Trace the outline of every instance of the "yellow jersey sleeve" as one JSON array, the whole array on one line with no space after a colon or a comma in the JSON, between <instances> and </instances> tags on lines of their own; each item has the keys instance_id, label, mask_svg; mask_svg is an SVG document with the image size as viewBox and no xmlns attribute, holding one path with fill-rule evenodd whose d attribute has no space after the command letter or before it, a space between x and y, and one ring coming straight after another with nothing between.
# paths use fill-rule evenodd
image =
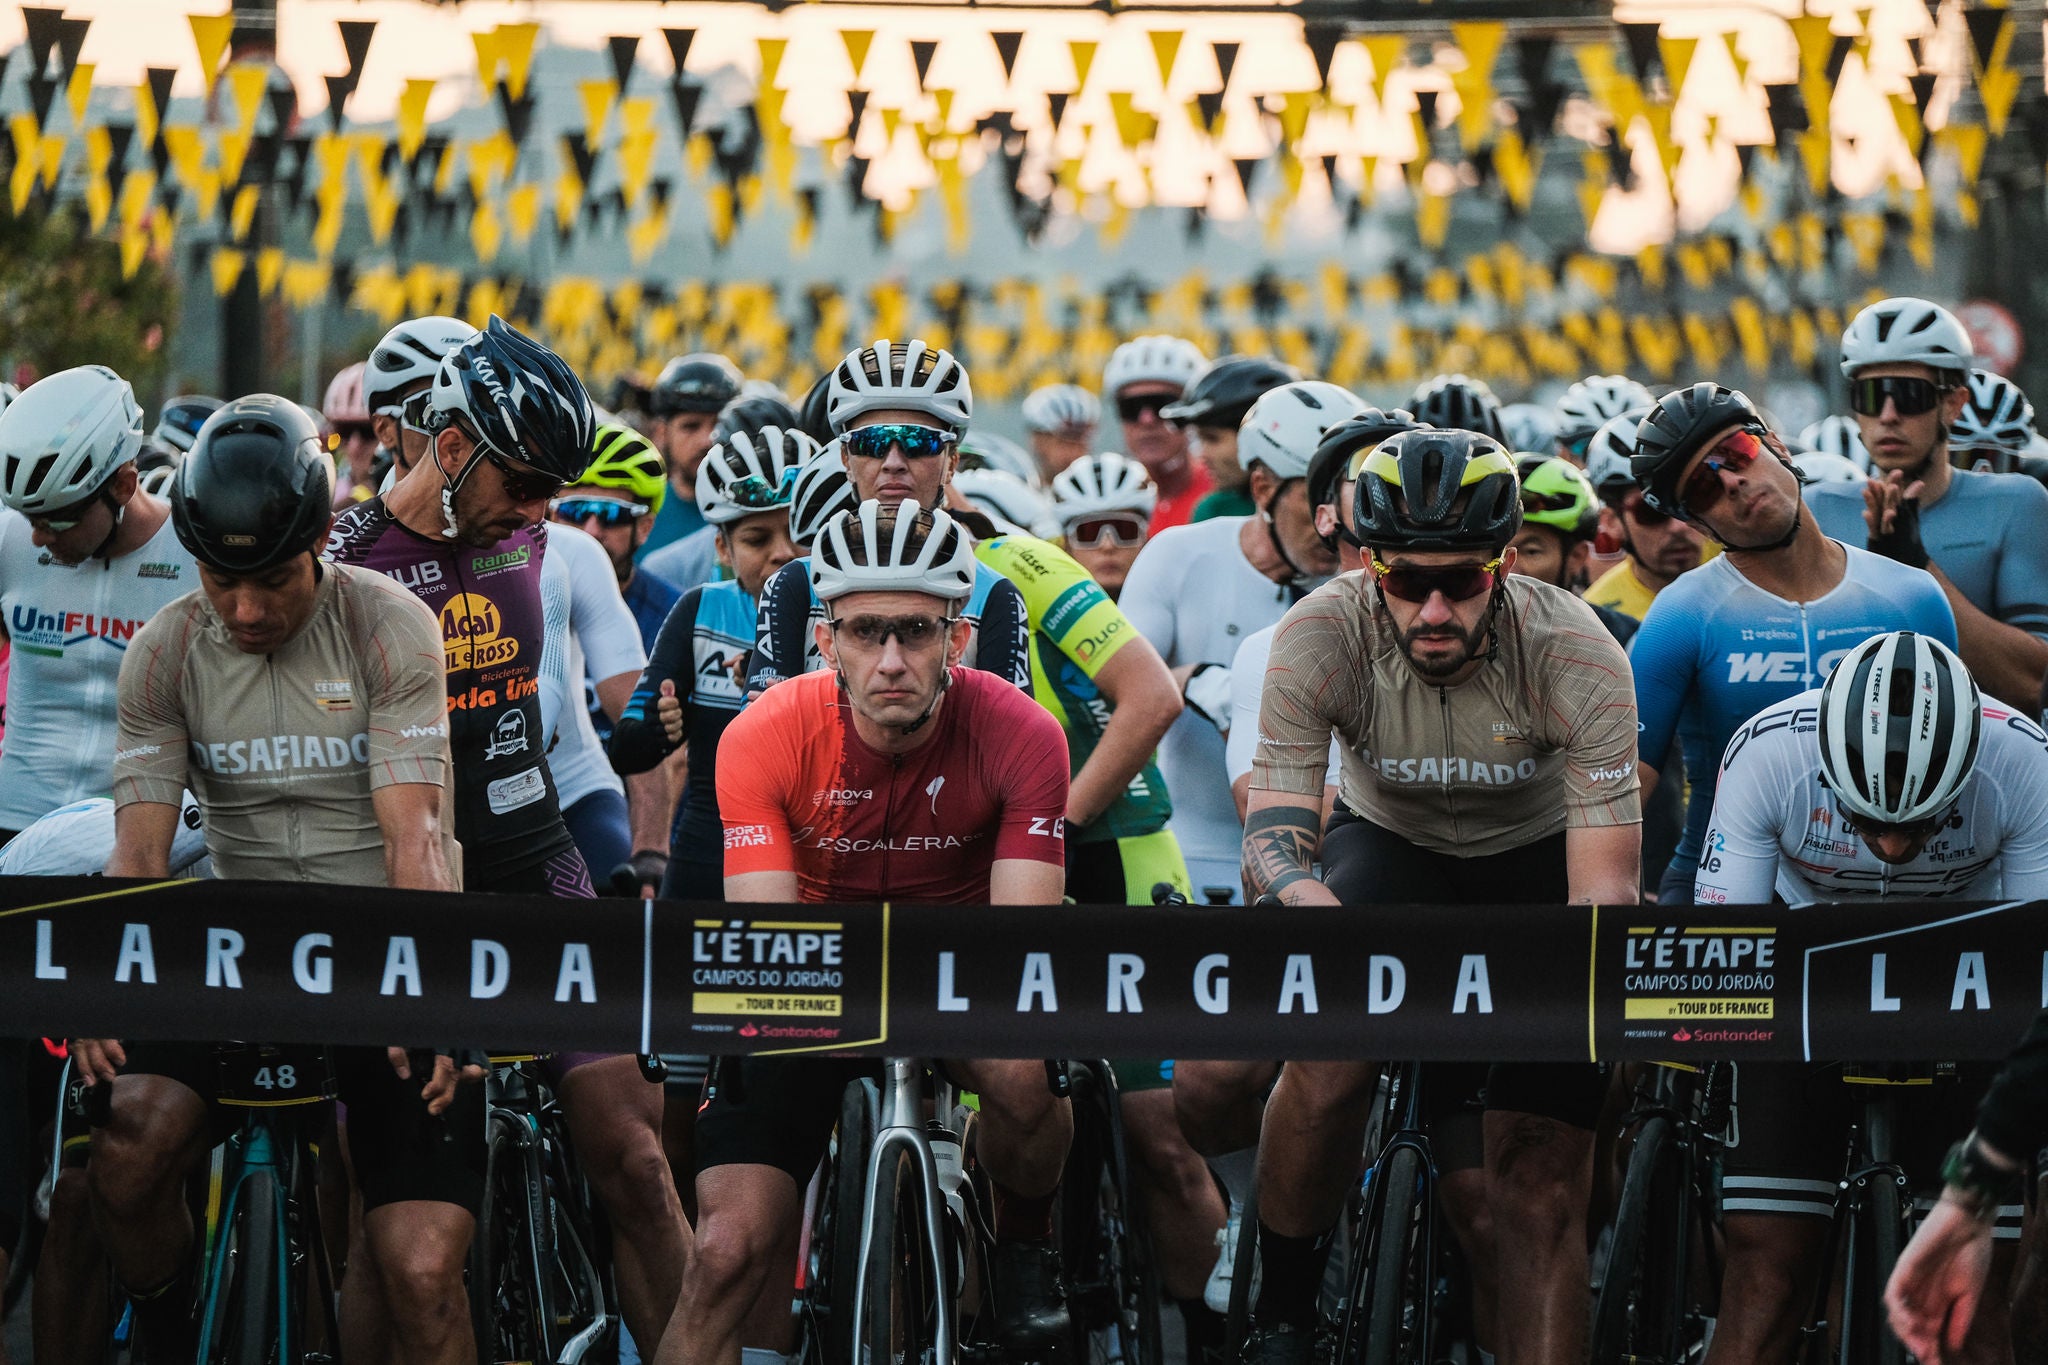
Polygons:
<instances>
[{"instance_id":1,"label":"yellow jersey sleeve","mask_svg":"<svg viewBox=\"0 0 2048 1365\"><path fill-rule=\"evenodd\" d=\"M1091 679L1137 632L1118 607L1075 560L1057 545L1030 536L1000 536L977 544L976 555L984 563L1011 581L1022 594L1031 628L1072 661Z\"/></svg>"}]
</instances>

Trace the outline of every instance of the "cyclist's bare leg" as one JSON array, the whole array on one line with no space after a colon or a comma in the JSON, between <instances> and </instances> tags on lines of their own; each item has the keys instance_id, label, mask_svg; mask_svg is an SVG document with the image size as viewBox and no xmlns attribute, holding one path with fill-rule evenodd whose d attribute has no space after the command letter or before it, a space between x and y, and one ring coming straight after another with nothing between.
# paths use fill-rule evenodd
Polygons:
<instances>
[{"instance_id":1,"label":"cyclist's bare leg","mask_svg":"<svg viewBox=\"0 0 2048 1365\"><path fill-rule=\"evenodd\" d=\"M565 1073L558 1089L579 1159L612 1224L614 1260L623 1317L644 1354L654 1349L680 1293L689 1236L661 1140L663 1086L647 1083L634 1056L622 1055L586 1063Z\"/></svg>"},{"instance_id":2,"label":"cyclist's bare leg","mask_svg":"<svg viewBox=\"0 0 2048 1365\"><path fill-rule=\"evenodd\" d=\"M801 1215L801 1192L789 1174L773 1166L725 1164L706 1169L696 1177L699 1218L683 1289L653 1359L657 1365L739 1365L744 1330L764 1295L784 1296L789 1280L777 1280L778 1250Z\"/></svg>"},{"instance_id":3,"label":"cyclist's bare leg","mask_svg":"<svg viewBox=\"0 0 2048 1365\"><path fill-rule=\"evenodd\" d=\"M351 1278L373 1278L388 1321L384 1334L389 1350L380 1358L402 1365L469 1365L477 1359L463 1275L476 1222L466 1209L451 1203L419 1200L394 1202L369 1210L362 1220L368 1260L354 1266Z\"/></svg>"},{"instance_id":4,"label":"cyclist's bare leg","mask_svg":"<svg viewBox=\"0 0 2048 1365\"><path fill-rule=\"evenodd\" d=\"M1268 1062L1176 1060L1172 1091L1179 1122L1190 1145L1204 1157L1217 1157L1257 1146L1266 1095L1280 1064Z\"/></svg>"},{"instance_id":5,"label":"cyclist's bare leg","mask_svg":"<svg viewBox=\"0 0 2048 1365\"><path fill-rule=\"evenodd\" d=\"M1595 1134L1543 1116L1509 1111L1489 1111L1484 1116L1489 1194L1498 1267L1496 1295L1497 1321L1514 1325L1496 1341L1500 1365L1578 1365L1586 1356L1590 1299L1590 1277L1586 1233Z\"/></svg>"},{"instance_id":6,"label":"cyclist's bare leg","mask_svg":"<svg viewBox=\"0 0 2048 1365\"><path fill-rule=\"evenodd\" d=\"M694 1095L665 1087L663 1103L662 1143L685 1218L694 1225L696 1219L695 1172L696 1168L695 1139L696 1100Z\"/></svg>"},{"instance_id":7,"label":"cyclist's bare leg","mask_svg":"<svg viewBox=\"0 0 2048 1365\"><path fill-rule=\"evenodd\" d=\"M1830 1226L1826 1218L1778 1214L1730 1214L1724 1218L1725 1256L1719 1314L1707 1365L1733 1365L1789 1359L1811 1312Z\"/></svg>"},{"instance_id":8,"label":"cyclist's bare leg","mask_svg":"<svg viewBox=\"0 0 2048 1365\"><path fill-rule=\"evenodd\" d=\"M1057 1189L1072 1136L1072 1116L1069 1102L1052 1094L1042 1060L948 1061L947 1068L963 1086L980 1094L981 1122L977 1130L977 1155L1000 1190L1029 1199L1048 1197Z\"/></svg>"},{"instance_id":9,"label":"cyclist's bare leg","mask_svg":"<svg viewBox=\"0 0 2048 1365\"><path fill-rule=\"evenodd\" d=\"M2048 1365L2048 1219L2043 1219L2039 1187L2035 1188L2023 1225L2015 1270L2010 1281L2010 1336L2017 1365Z\"/></svg>"},{"instance_id":10,"label":"cyclist's bare leg","mask_svg":"<svg viewBox=\"0 0 2048 1365\"><path fill-rule=\"evenodd\" d=\"M1200 1298L1215 1259L1215 1238L1227 1217L1223 1200L1206 1165L1181 1132L1171 1092L1152 1089L1123 1095L1122 1114L1133 1174L1143 1194L1142 1208L1158 1261L1161 1286L1171 1300L1182 1301Z\"/></svg>"},{"instance_id":11,"label":"cyclist's bare leg","mask_svg":"<svg viewBox=\"0 0 2048 1365\"><path fill-rule=\"evenodd\" d=\"M1318 1237L1336 1225L1346 1195L1359 1178L1362 1147L1376 1093L1380 1067L1370 1062L1289 1062L1284 1066L1265 1108L1265 1129L1274 1139L1260 1143L1258 1162L1259 1223L1286 1237Z\"/></svg>"},{"instance_id":12,"label":"cyclist's bare leg","mask_svg":"<svg viewBox=\"0 0 2048 1365\"><path fill-rule=\"evenodd\" d=\"M129 1291L147 1291L167 1284L188 1267L194 1249L192 1220L185 1198L185 1180L204 1158L210 1144L207 1104L187 1086L165 1077L136 1075L115 1079L108 1127L94 1130L88 1175L96 1224L118 1282Z\"/></svg>"},{"instance_id":13,"label":"cyclist's bare leg","mask_svg":"<svg viewBox=\"0 0 2048 1365\"><path fill-rule=\"evenodd\" d=\"M89 1360L109 1339L107 1257L93 1224L89 1178L83 1165L64 1169L53 1187L50 1212L33 1287L32 1328L35 1359L43 1361Z\"/></svg>"},{"instance_id":14,"label":"cyclist's bare leg","mask_svg":"<svg viewBox=\"0 0 2048 1365\"><path fill-rule=\"evenodd\" d=\"M1486 1172L1480 1167L1443 1170L1437 1186L1437 1198L1449 1226L1465 1256L1471 1283L1471 1303L1476 1343L1484 1349L1494 1349L1498 1274L1493 1218Z\"/></svg>"},{"instance_id":15,"label":"cyclist's bare leg","mask_svg":"<svg viewBox=\"0 0 2048 1365\"><path fill-rule=\"evenodd\" d=\"M797 1321L792 1309L794 1299L801 1229L800 1218L784 1224L779 1241L769 1256L767 1279L742 1330L743 1347L771 1350L786 1355L794 1351L797 1343Z\"/></svg>"}]
</instances>

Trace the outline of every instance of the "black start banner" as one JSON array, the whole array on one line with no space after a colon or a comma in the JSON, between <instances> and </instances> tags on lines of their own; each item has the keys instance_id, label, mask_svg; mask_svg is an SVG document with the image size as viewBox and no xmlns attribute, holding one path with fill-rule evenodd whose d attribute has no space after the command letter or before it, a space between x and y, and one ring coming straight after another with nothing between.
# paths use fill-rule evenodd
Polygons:
<instances>
[{"instance_id":1,"label":"black start banner","mask_svg":"<svg viewBox=\"0 0 2048 1365\"><path fill-rule=\"evenodd\" d=\"M1992 906L1927 903L1787 908L1357 906L1353 908L746 906L454 895L267 883L0 878L0 1034L721 1053L827 1051L924 1056L1159 1056L1561 1061L1718 1056L1887 1061L1999 1058L2048 999L2048 902Z\"/></svg>"}]
</instances>

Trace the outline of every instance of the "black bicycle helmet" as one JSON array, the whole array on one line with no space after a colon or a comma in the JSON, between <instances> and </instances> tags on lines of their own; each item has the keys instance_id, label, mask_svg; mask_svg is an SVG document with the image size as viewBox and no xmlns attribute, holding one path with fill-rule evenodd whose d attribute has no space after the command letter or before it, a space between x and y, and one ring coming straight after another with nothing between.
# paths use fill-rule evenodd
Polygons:
<instances>
[{"instance_id":1,"label":"black bicycle helmet","mask_svg":"<svg viewBox=\"0 0 2048 1365\"><path fill-rule=\"evenodd\" d=\"M437 430L460 418L473 438L503 455L571 484L579 478L592 458L597 423L594 408L579 377L558 355L493 314L487 326L448 354L433 381L427 422Z\"/></svg>"},{"instance_id":2,"label":"black bicycle helmet","mask_svg":"<svg viewBox=\"0 0 2048 1365\"><path fill-rule=\"evenodd\" d=\"M1230 355L1214 361L1189 384L1180 400L1161 409L1160 416L1168 421L1192 425L1236 429L1254 402L1266 392L1304 378L1294 367L1263 356Z\"/></svg>"},{"instance_id":3,"label":"black bicycle helmet","mask_svg":"<svg viewBox=\"0 0 2048 1365\"><path fill-rule=\"evenodd\" d=\"M651 415L663 418L683 413L719 413L740 394L745 379L733 362L718 353L696 353L671 359L664 367L650 388L649 399Z\"/></svg>"},{"instance_id":4,"label":"black bicycle helmet","mask_svg":"<svg viewBox=\"0 0 2048 1365\"><path fill-rule=\"evenodd\" d=\"M1327 431L1311 456L1306 477L1306 489L1311 508L1334 501L1337 486L1344 480L1350 459L1361 450L1367 450L1402 432L1420 429L1423 425L1408 410L1368 408Z\"/></svg>"},{"instance_id":5,"label":"black bicycle helmet","mask_svg":"<svg viewBox=\"0 0 2048 1365\"><path fill-rule=\"evenodd\" d=\"M822 445L830 443L836 436L829 417L832 382L832 374L829 370L818 379L804 397L800 406L797 426Z\"/></svg>"},{"instance_id":6,"label":"black bicycle helmet","mask_svg":"<svg viewBox=\"0 0 2048 1365\"><path fill-rule=\"evenodd\" d=\"M255 393L226 404L202 426L188 455L178 466L168 492L175 535L196 560L227 574L256 574L319 547L331 520L333 501L332 471L316 426L296 403L274 395Z\"/></svg>"},{"instance_id":7,"label":"black bicycle helmet","mask_svg":"<svg viewBox=\"0 0 2048 1365\"><path fill-rule=\"evenodd\" d=\"M1630 468L1648 506L1671 517L1687 519L1677 483L1689 462L1715 438L1742 426L1761 426L1762 420L1753 403L1741 392L1709 381L1667 393L1640 421Z\"/></svg>"},{"instance_id":8,"label":"black bicycle helmet","mask_svg":"<svg viewBox=\"0 0 2048 1365\"><path fill-rule=\"evenodd\" d=\"M768 426L787 431L800 429L800 417L796 409L783 399L772 394L756 394L735 399L722 410L714 429L713 440L716 444L728 443L735 433L756 436Z\"/></svg>"},{"instance_id":9,"label":"black bicycle helmet","mask_svg":"<svg viewBox=\"0 0 2048 1365\"><path fill-rule=\"evenodd\" d=\"M1424 428L1392 435L1367 454L1357 474L1354 495L1356 533L1362 542L1378 551L1448 551L1482 549L1497 555L1510 544L1521 527L1520 487L1513 458L1499 442L1480 433Z\"/></svg>"},{"instance_id":10,"label":"black bicycle helmet","mask_svg":"<svg viewBox=\"0 0 2048 1365\"><path fill-rule=\"evenodd\" d=\"M1420 422L1447 430L1462 430L1482 434L1505 446L1508 440L1500 418L1501 403L1486 382L1458 373L1437 376L1418 386L1407 406Z\"/></svg>"}]
</instances>

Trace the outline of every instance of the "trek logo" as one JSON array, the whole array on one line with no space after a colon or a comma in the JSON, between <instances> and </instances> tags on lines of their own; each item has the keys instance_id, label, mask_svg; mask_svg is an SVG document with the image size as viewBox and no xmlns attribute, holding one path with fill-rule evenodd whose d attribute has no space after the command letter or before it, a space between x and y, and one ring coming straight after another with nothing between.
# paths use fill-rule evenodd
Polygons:
<instances>
[{"instance_id":1,"label":"trek logo","mask_svg":"<svg viewBox=\"0 0 2048 1365\"><path fill-rule=\"evenodd\" d=\"M29 604L15 604L8 618L8 632L13 648L48 657L62 657L67 649L97 640L116 650L123 650L146 621L107 617L72 611L42 611Z\"/></svg>"},{"instance_id":2,"label":"trek logo","mask_svg":"<svg viewBox=\"0 0 2048 1365\"><path fill-rule=\"evenodd\" d=\"M528 747L524 712L515 710L506 713L498 720L484 753L484 759L491 760L526 751Z\"/></svg>"},{"instance_id":3,"label":"trek logo","mask_svg":"<svg viewBox=\"0 0 2048 1365\"><path fill-rule=\"evenodd\" d=\"M502 619L495 601L481 594L456 593L442 606L440 615L447 672L487 668L506 663L518 655L521 643L515 638L500 638Z\"/></svg>"},{"instance_id":4,"label":"trek logo","mask_svg":"<svg viewBox=\"0 0 2048 1365\"><path fill-rule=\"evenodd\" d=\"M1820 655L1811 674L1806 671L1806 659L1801 653L1790 651L1776 651L1734 652L1727 655L1730 683L1770 683L1812 685L1827 674L1848 650L1836 650Z\"/></svg>"},{"instance_id":5,"label":"trek logo","mask_svg":"<svg viewBox=\"0 0 2048 1365\"><path fill-rule=\"evenodd\" d=\"M1033 817L1027 831L1029 835L1062 839L1064 835L1065 819L1061 817L1048 818L1044 817Z\"/></svg>"}]
</instances>

